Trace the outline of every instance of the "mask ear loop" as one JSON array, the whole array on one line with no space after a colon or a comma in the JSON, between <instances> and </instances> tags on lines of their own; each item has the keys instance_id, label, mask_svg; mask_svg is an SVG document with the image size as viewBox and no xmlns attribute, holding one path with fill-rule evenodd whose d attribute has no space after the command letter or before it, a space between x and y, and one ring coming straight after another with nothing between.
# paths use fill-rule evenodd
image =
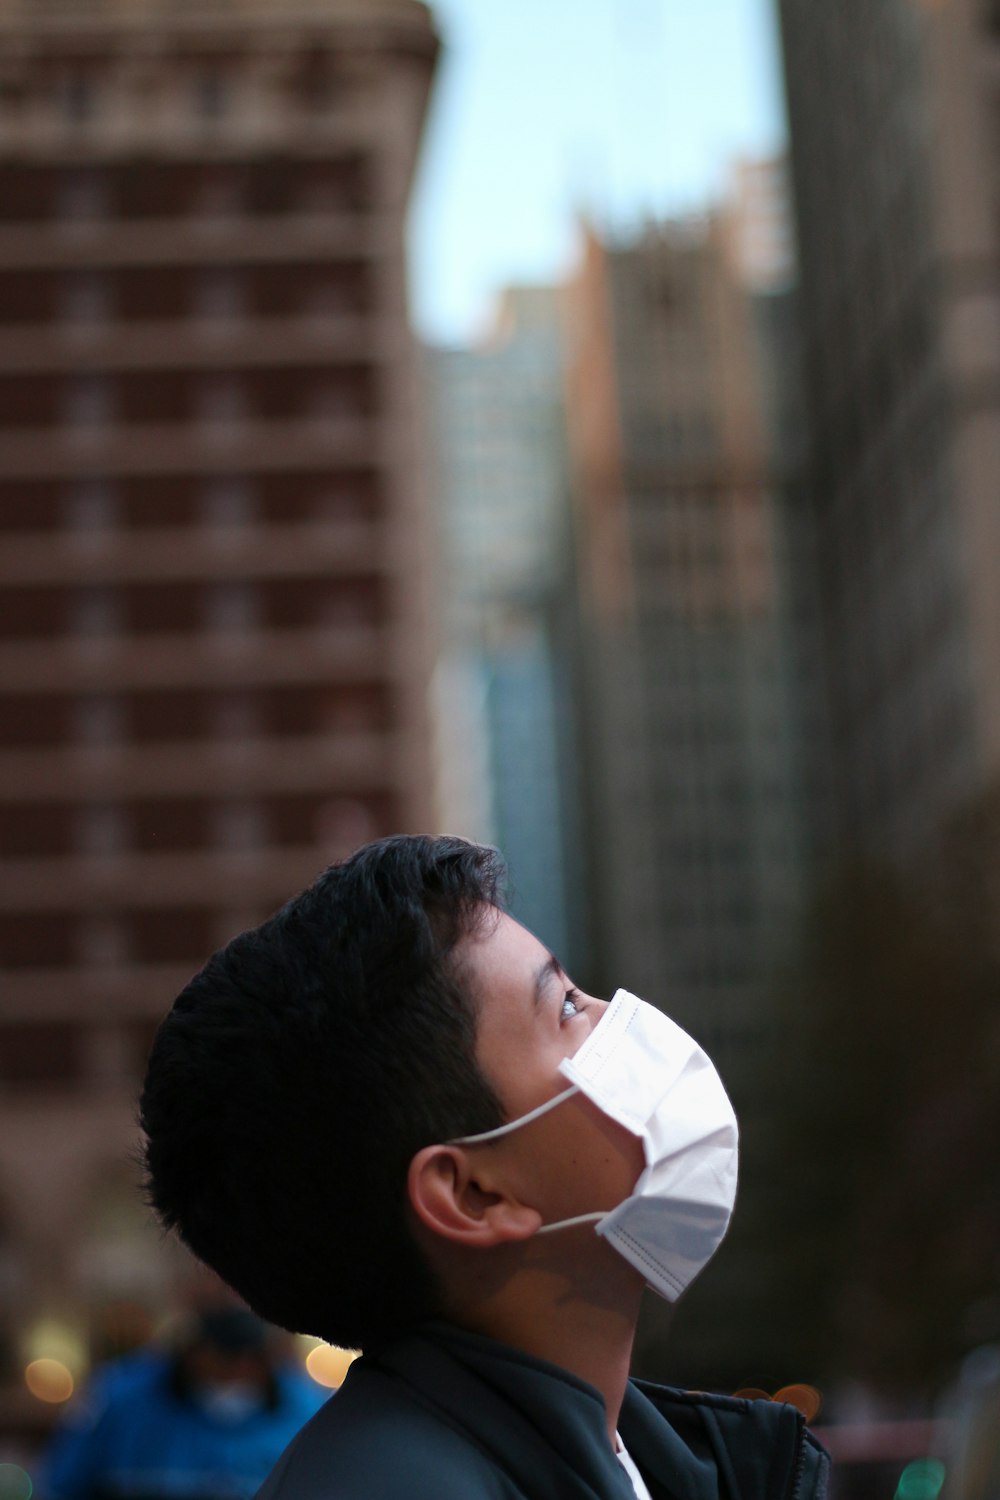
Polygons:
<instances>
[{"instance_id":1,"label":"mask ear loop","mask_svg":"<svg viewBox=\"0 0 1000 1500\"><path fill-rule=\"evenodd\" d=\"M580 1091L578 1085L573 1084L551 1099L543 1103L527 1113L492 1130L453 1139L444 1144L450 1145L469 1145L488 1142L503 1137L542 1116Z\"/></svg>"},{"instance_id":2,"label":"mask ear loop","mask_svg":"<svg viewBox=\"0 0 1000 1500\"><path fill-rule=\"evenodd\" d=\"M536 1232L538 1236L559 1230L583 1224L600 1222L608 1216L609 1211L599 1211L587 1213L548 1224L540 1226Z\"/></svg>"}]
</instances>

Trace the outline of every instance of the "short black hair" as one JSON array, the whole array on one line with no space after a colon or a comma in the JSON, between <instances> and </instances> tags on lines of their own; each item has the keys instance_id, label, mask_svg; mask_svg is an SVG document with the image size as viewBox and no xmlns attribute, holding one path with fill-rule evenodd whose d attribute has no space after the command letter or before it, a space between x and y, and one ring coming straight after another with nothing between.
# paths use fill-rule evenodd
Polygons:
<instances>
[{"instance_id":1,"label":"short black hair","mask_svg":"<svg viewBox=\"0 0 1000 1500\"><path fill-rule=\"evenodd\" d=\"M496 851L454 837L396 836L367 845L329 869L258 928L242 933L212 957L181 993L154 1040L140 1103L148 1197L162 1220L268 1321L352 1348L370 1347L407 1325L441 1312L441 1293L408 1230L405 1183L409 1162L421 1146L492 1128L503 1121L502 1106L475 1062L476 1003L454 949L501 905L502 861Z\"/></svg>"}]
</instances>

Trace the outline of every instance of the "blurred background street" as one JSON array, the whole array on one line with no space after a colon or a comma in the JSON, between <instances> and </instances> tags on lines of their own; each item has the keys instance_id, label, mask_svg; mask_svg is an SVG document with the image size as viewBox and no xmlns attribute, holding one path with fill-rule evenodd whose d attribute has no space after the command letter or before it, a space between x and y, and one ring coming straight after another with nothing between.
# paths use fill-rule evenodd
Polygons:
<instances>
[{"instance_id":1,"label":"blurred background street","mask_svg":"<svg viewBox=\"0 0 1000 1500\"><path fill-rule=\"evenodd\" d=\"M743 1123L743 1179L733 1234L675 1315L650 1307L637 1373L677 1384L795 1400L832 1446L839 1500L998 1500L1000 1489L1000 8L996 0L502 0L0 0L0 1500L30 1500L37 1449L94 1364L137 1348L189 1305L192 1268L151 1222L136 1180L135 1094L157 1020L207 954L362 842L394 831L446 831L498 844L511 863L511 905L593 994L625 986L672 1013L717 1059ZM329 1389L345 1360L309 1341L287 1348Z\"/></svg>"}]
</instances>

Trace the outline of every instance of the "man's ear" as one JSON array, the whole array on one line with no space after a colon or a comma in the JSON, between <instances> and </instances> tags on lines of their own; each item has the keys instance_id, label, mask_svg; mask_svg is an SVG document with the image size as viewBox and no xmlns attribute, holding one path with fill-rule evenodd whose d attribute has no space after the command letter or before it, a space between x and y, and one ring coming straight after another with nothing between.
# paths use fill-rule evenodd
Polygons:
<instances>
[{"instance_id":1,"label":"man's ear","mask_svg":"<svg viewBox=\"0 0 1000 1500\"><path fill-rule=\"evenodd\" d=\"M407 1182L409 1200L414 1211L426 1228L453 1243L473 1248L484 1248L528 1238L536 1232L542 1221L539 1211L521 1203L505 1189L502 1172L494 1168L481 1151L472 1153L459 1146L433 1145L419 1150L410 1163Z\"/></svg>"}]
</instances>

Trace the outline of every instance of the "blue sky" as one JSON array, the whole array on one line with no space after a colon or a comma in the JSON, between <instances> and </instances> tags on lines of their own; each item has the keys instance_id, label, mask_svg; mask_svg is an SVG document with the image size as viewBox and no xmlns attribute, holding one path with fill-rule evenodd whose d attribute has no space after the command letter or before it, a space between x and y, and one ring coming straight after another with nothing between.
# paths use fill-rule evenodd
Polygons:
<instances>
[{"instance_id":1,"label":"blue sky","mask_svg":"<svg viewBox=\"0 0 1000 1500\"><path fill-rule=\"evenodd\" d=\"M414 192L410 224L411 300L418 333L436 343L466 343L485 324L495 291L512 281L553 280L573 263L576 219L584 211L602 224L625 228L646 216L698 209L720 192L733 158L775 151L785 140L773 0L431 0L444 44Z\"/></svg>"}]
</instances>

